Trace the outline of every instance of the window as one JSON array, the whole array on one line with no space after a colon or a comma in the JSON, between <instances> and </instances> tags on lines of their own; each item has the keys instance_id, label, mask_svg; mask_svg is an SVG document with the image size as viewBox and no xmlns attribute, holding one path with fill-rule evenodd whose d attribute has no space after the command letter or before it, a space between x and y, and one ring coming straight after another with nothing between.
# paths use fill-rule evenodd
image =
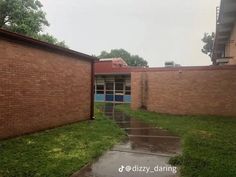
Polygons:
<instances>
[{"instance_id":1,"label":"window","mask_svg":"<svg viewBox=\"0 0 236 177\"><path fill-rule=\"evenodd\" d=\"M125 84L121 83L115 83L115 89L118 90L122 90L123 92L123 85Z\"/></svg>"},{"instance_id":2,"label":"window","mask_svg":"<svg viewBox=\"0 0 236 177\"><path fill-rule=\"evenodd\" d=\"M97 84L96 87L96 94L104 94L104 84Z\"/></svg>"},{"instance_id":3,"label":"window","mask_svg":"<svg viewBox=\"0 0 236 177\"><path fill-rule=\"evenodd\" d=\"M131 86L130 85L126 85L125 88L125 95L131 95Z\"/></svg>"},{"instance_id":4,"label":"window","mask_svg":"<svg viewBox=\"0 0 236 177\"><path fill-rule=\"evenodd\" d=\"M113 82L110 82L106 83L106 90L114 90L114 86Z\"/></svg>"},{"instance_id":5,"label":"window","mask_svg":"<svg viewBox=\"0 0 236 177\"><path fill-rule=\"evenodd\" d=\"M99 90L104 90L104 85L97 85L96 89Z\"/></svg>"},{"instance_id":6,"label":"window","mask_svg":"<svg viewBox=\"0 0 236 177\"><path fill-rule=\"evenodd\" d=\"M118 94L123 94L125 92L122 90L116 90L115 93Z\"/></svg>"},{"instance_id":7,"label":"window","mask_svg":"<svg viewBox=\"0 0 236 177\"><path fill-rule=\"evenodd\" d=\"M114 91L110 91L106 90L106 94L111 94L112 96L113 92Z\"/></svg>"},{"instance_id":8,"label":"window","mask_svg":"<svg viewBox=\"0 0 236 177\"><path fill-rule=\"evenodd\" d=\"M104 94L104 90L98 90L97 89L96 94Z\"/></svg>"},{"instance_id":9,"label":"window","mask_svg":"<svg viewBox=\"0 0 236 177\"><path fill-rule=\"evenodd\" d=\"M117 78L116 77L115 82L119 82L123 83L124 81L124 79L122 78Z\"/></svg>"},{"instance_id":10,"label":"window","mask_svg":"<svg viewBox=\"0 0 236 177\"><path fill-rule=\"evenodd\" d=\"M131 91L125 91L125 95L131 95Z\"/></svg>"},{"instance_id":11,"label":"window","mask_svg":"<svg viewBox=\"0 0 236 177\"><path fill-rule=\"evenodd\" d=\"M115 83L115 91L116 95L123 95L124 93L124 83L122 83L118 82L120 83Z\"/></svg>"}]
</instances>

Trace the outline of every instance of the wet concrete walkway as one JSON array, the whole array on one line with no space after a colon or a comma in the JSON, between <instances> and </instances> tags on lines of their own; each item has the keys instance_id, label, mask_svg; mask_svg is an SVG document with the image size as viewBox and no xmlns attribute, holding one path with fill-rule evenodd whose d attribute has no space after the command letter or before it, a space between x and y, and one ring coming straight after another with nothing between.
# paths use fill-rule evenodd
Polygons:
<instances>
[{"instance_id":1,"label":"wet concrete walkway","mask_svg":"<svg viewBox=\"0 0 236 177\"><path fill-rule=\"evenodd\" d=\"M104 107L103 111L105 115L116 122L119 126L121 128L125 130L127 134L127 140L121 143L114 146L113 149L107 152L94 163L84 168L78 172L72 175L72 177L145 177L153 177L151 176L160 177L177 177L176 168L169 165L168 162L169 158L176 155L180 153L180 138L168 132L168 131L156 128L141 121L139 121L128 116L121 112L114 110L113 105L109 104Z\"/></svg>"}]
</instances>

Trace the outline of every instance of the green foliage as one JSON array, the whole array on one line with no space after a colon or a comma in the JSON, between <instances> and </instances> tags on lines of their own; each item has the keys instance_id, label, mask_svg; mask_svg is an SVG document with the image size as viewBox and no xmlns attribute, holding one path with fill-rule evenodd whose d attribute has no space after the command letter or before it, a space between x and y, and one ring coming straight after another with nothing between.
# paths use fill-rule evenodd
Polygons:
<instances>
[{"instance_id":1,"label":"green foliage","mask_svg":"<svg viewBox=\"0 0 236 177\"><path fill-rule=\"evenodd\" d=\"M19 33L24 34L30 36L37 34L42 31L43 26L49 26L49 24L45 17L45 14L42 10L42 4L37 0L0 0L0 27Z\"/></svg>"},{"instance_id":2,"label":"green foliage","mask_svg":"<svg viewBox=\"0 0 236 177\"><path fill-rule=\"evenodd\" d=\"M213 46L215 35L215 33L210 33L212 34L205 33L203 39L202 37L202 41L204 44L203 49L202 47L202 51L205 55L206 54L211 57L213 50Z\"/></svg>"},{"instance_id":3,"label":"green foliage","mask_svg":"<svg viewBox=\"0 0 236 177\"><path fill-rule=\"evenodd\" d=\"M112 49L109 53L105 51L102 51L100 55L99 54L98 58L116 58L120 57L125 60L126 63L130 66L143 66L147 67L148 66L148 62L141 57L137 55L131 55L130 53L123 49Z\"/></svg>"},{"instance_id":4,"label":"green foliage","mask_svg":"<svg viewBox=\"0 0 236 177\"><path fill-rule=\"evenodd\" d=\"M0 176L3 177L68 177L99 156L105 151L110 148L124 136L124 132L114 123L110 120L105 118L100 111L96 108L96 119L91 122L85 122L77 123L49 130L43 132L3 141L0 142Z\"/></svg>"},{"instance_id":5,"label":"green foliage","mask_svg":"<svg viewBox=\"0 0 236 177\"><path fill-rule=\"evenodd\" d=\"M171 158L169 162L174 165L180 165L181 169L181 176L188 177L235 177L236 171L236 128L236 121L235 117L206 116L178 116L154 113L155 112L149 112L142 110L132 111L128 105L118 105L117 108L122 111L135 118L142 120L155 126L163 128L168 130L181 136L182 144L182 156L178 156L174 158Z\"/></svg>"},{"instance_id":6,"label":"green foliage","mask_svg":"<svg viewBox=\"0 0 236 177\"><path fill-rule=\"evenodd\" d=\"M46 34L42 34L44 25L45 26L49 26L49 24L46 18L46 16L45 12L43 12L42 8L43 6L39 0L0 0L0 28L1 28L28 36L54 44L62 46L62 47L66 47L64 41L60 42L57 39L50 35Z\"/></svg>"},{"instance_id":7,"label":"green foliage","mask_svg":"<svg viewBox=\"0 0 236 177\"><path fill-rule=\"evenodd\" d=\"M66 48L68 48L68 47L65 43L65 41L63 41L59 42L56 38L49 34L43 34L35 36L36 39L46 42L58 45L59 46Z\"/></svg>"}]
</instances>

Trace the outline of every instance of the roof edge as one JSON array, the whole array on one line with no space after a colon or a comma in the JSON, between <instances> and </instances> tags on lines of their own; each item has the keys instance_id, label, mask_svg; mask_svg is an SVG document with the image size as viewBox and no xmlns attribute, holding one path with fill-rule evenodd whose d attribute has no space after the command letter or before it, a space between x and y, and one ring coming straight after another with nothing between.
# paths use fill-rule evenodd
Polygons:
<instances>
[{"instance_id":1,"label":"roof edge","mask_svg":"<svg viewBox=\"0 0 236 177\"><path fill-rule=\"evenodd\" d=\"M155 67L140 69L135 69L130 71L133 72L150 72L167 71L197 71L201 70L203 71L222 70L236 70L236 65L224 65L220 66L216 65L210 65L208 66L189 66L173 67L174 68L170 67Z\"/></svg>"},{"instance_id":2,"label":"roof edge","mask_svg":"<svg viewBox=\"0 0 236 177\"><path fill-rule=\"evenodd\" d=\"M65 54L74 55L72 56L78 57L82 59L85 59L91 61L98 60L98 58L93 56L88 55L83 53L77 52L77 51L62 47L52 44L40 40L34 39L34 38L23 35L17 33L11 32L7 30L0 28L0 37L7 38L13 40L20 41L18 42L23 42L29 44L33 44L34 46L30 45L31 47L35 47L35 46L43 48L48 49L50 49L56 52L61 52Z\"/></svg>"}]
</instances>

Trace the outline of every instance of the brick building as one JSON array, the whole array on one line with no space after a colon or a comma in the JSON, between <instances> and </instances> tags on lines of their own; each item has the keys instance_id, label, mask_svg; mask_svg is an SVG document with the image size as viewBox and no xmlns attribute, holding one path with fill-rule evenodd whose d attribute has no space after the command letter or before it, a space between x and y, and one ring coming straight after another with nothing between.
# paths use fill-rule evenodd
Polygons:
<instances>
[{"instance_id":1,"label":"brick building","mask_svg":"<svg viewBox=\"0 0 236 177\"><path fill-rule=\"evenodd\" d=\"M98 102L109 102L130 103L131 101L131 84L130 86L131 78L131 72L132 68L128 66L126 62L121 58L110 58L108 59L101 59L95 63L95 89L94 87L95 95L95 101Z\"/></svg>"},{"instance_id":2,"label":"brick building","mask_svg":"<svg viewBox=\"0 0 236 177\"><path fill-rule=\"evenodd\" d=\"M234 0L221 0L221 3L220 8L217 8L217 17L216 30L216 34L214 44L212 59L213 64L217 65L228 64L236 64L236 1Z\"/></svg>"},{"instance_id":3,"label":"brick building","mask_svg":"<svg viewBox=\"0 0 236 177\"><path fill-rule=\"evenodd\" d=\"M188 67L166 68L150 68L137 70L131 73L131 92L132 100L131 105L132 109L144 108L148 110L160 113L164 113L182 115L211 115L232 116L236 116L236 65L230 65L226 66L206 66Z\"/></svg>"},{"instance_id":4,"label":"brick building","mask_svg":"<svg viewBox=\"0 0 236 177\"><path fill-rule=\"evenodd\" d=\"M38 131L62 125L84 120L90 119L93 115L93 63L96 58L91 56L40 41L0 29L0 139Z\"/></svg>"}]
</instances>

